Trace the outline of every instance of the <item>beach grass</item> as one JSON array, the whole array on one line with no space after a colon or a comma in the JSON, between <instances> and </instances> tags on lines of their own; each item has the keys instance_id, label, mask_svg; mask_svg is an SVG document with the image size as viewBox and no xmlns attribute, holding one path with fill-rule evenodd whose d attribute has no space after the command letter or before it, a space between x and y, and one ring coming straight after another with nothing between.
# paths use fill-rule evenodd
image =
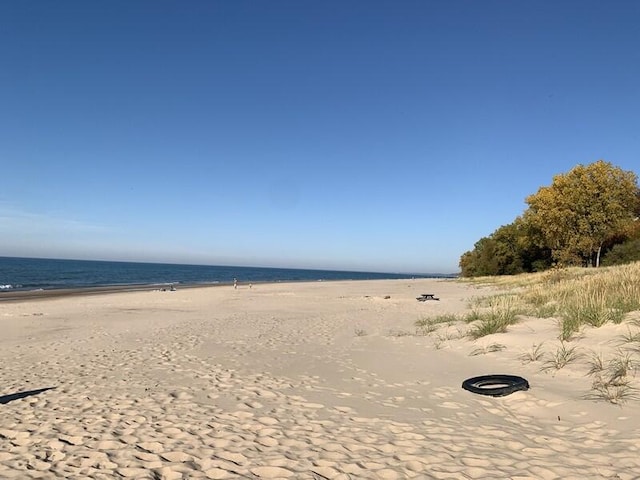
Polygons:
<instances>
[{"instance_id":1,"label":"beach grass","mask_svg":"<svg viewBox=\"0 0 640 480\"><path fill-rule=\"evenodd\" d=\"M495 343L493 343L488 345L477 348L471 351L469 355L472 356L484 355L490 353L498 352L507 349L506 345Z\"/></svg>"},{"instance_id":2,"label":"beach grass","mask_svg":"<svg viewBox=\"0 0 640 480\"><path fill-rule=\"evenodd\" d=\"M636 312L640 311L640 261L626 265L610 267L553 269L546 272L505 277L487 277L470 280L470 283L497 288L500 293L471 301L469 306L471 310L464 319L472 324L470 335L474 338L505 331L509 325L515 323L518 315L557 320L559 345L554 348L543 350L543 343L534 344L530 350L519 356L523 363L541 362L540 370L544 372L555 372L571 364L586 364L586 375L592 379L591 387L585 398L593 400L603 400L616 405L640 398L635 376L640 362L640 318ZM572 342L584 335L586 329L620 324L627 322L627 332L609 342L617 345L617 351L606 354L585 351ZM481 349L476 349L471 354L482 354Z\"/></svg>"},{"instance_id":3,"label":"beach grass","mask_svg":"<svg viewBox=\"0 0 640 480\"><path fill-rule=\"evenodd\" d=\"M553 352L548 353L544 358L546 358L541 369L542 371L557 370L564 368L567 365L576 361L583 357L583 353L579 350L577 346L569 346L562 340L560 346Z\"/></svg>"},{"instance_id":4,"label":"beach grass","mask_svg":"<svg viewBox=\"0 0 640 480\"><path fill-rule=\"evenodd\" d=\"M619 404L631 399L637 399L638 390L633 384L633 379L635 376L638 365L638 359L634 356L632 352L620 349L610 359L605 359L602 353L592 353L588 363L590 367L587 375L592 377L592 385L591 390L586 396L586 398L595 399L603 399L615 404Z\"/></svg>"},{"instance_id":5,"label":"beach grass","mask_svg":"<svg viewBox=\"0 0 640 480\"><path fill-rule=\"evenodd\" d=\"M519 357L522 362L526 364L539 361L543 358L545 354L543 348L544 342L532 345L531 349L523 354Z\"/></svg>"},{"instance_id":6,"label":"beach grass","mask_svg":"<svg viewBox=\"0 0 640 480\"><path fill-rule=\"evenodd\" d=\"M421 335L427 335L435 331L443 325L450 326L462 320L456 314L444 314L432 317L420 317L414 324L416 328L416 334Z\"/></svg>"},{"instance_id":7,"label":"beach grass","mask_svg":"<svg viewBox=\"0 0 640 480\"><path fill-rule=\"evenodd\" d=\"M481 302L489 302L489 308L482 311L482 303L472 305L475 312L468 317L480 323L470 332L474 338L488 334L504 331L508 325L515 321L515 315L526 314L540 318L557 318L559 325L559 339L564 342L572 340L587 326L598 328L609 323L620 324L629 312L640 310L640 261L631 264L611 267L553 269L547 272L498 277L482 277L474 279L464 279L460 281L484 285L491 285L508 291L492 297L486 298ZM510 300L498 300L506 297Z\"/></svg>"},{"instance_id":8,"label":"beach grass","mask_svg":"<svg viewBox=\"0 0 640 480\"><path fill-rule=\"evenodd\" d=\"M510 325L517 323L518 319L517 317L524 312L520 299L517 295L498 295L488 298L469 314L465 319L468 323L472 323L472 326L468 333L471 338L476 339L495 333L504 333Z\"/></svg>"}]
</instances>

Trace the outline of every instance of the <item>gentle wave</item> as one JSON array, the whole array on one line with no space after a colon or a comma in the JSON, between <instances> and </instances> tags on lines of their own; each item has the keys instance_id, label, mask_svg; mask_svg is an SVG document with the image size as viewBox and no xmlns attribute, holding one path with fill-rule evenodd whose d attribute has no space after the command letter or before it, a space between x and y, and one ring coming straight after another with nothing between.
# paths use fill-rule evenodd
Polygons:
<instances>
[{"instance_id":1,"label":"gentle wave","mask_svg":"<svg viewBox=\"0 0 640 480\"><path fill-rule=\"evenodd\" d=\"M255 267L158 264L143 263L45 259L6 257L0 257L0 292L5 291L49 289L88 288L111 286L143 285L232 284L235 280L239 283L298 281L349 280L410 278L414 275L385 273L311 270ZM416 275L422 278L426 275Z\"/></svg>"}]
</instances>

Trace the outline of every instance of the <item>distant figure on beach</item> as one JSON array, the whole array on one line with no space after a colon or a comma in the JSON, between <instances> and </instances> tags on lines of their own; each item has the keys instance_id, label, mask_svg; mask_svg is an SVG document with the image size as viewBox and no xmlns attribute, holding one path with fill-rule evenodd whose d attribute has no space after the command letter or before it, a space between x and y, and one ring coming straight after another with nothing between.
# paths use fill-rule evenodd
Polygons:
<instances>
[{"instance_id":1,"label":"distant figure on beach","mask_svg":"<svg viewBox=\"0 0 640 480\"><path fill-rule=\"evenodd\" d=\"M234 289L237 289L237 280L235 277L233 280Z\"/></svg>"}]
</instances>

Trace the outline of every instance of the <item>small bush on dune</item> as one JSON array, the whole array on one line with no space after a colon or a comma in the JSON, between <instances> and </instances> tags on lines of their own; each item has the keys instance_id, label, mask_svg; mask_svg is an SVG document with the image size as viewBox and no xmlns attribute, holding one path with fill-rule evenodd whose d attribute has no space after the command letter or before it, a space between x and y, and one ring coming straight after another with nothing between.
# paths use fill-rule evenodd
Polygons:
<instances>
[{"instance_id":1,"label":"small bush on dune","mask_svg":"<svg viewBox=\"0 0 640 480\"><path fill-rule=\"evenodd\" d=\"M640 261L640 239L633 239L621 244L615 245L606 255L603 259L602 264L604 266L617 265L624 264L636 261Z\"/></svg>"}]
</instances>

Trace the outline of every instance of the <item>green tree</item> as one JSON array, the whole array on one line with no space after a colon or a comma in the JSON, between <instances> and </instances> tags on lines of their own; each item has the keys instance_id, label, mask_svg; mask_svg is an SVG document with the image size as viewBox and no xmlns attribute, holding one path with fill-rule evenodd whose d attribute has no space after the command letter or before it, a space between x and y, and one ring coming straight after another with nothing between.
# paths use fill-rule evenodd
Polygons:
<instances>
[{"instance_id":1,"label":"green tree","mask_svg":"<svg viewBox=\"0 0 640 480\"><path fill-rule=\"evenodd\" d=\"M602 264L607 266L624 264L633 262L640 261L640 239L634 239L636 240L631 240L624 243L615 245L603 258Z\"/></svg>"},{"instance_id":2,"label":"green tree","mask_svg":"<svg viewBox=\"0 0 640 480\"><path fill-rule=\"evenodd\" d=\"M625 171L602 159L586 166L578 165L566 174L554 176L551 186L540 188L536 194L527 197L526 202L530 206L525 216L532 227L540 233L541 245L550 248L554 259L562 264L578 264L599 266L602 248L606 241L624 229L634 217L638 208L638 193L637 176L632 171Z\"/></svg>"},{"instance_id":3,"label":"green tree","mask_svg":"<svg viewBox=\"0 0 640 480\"><path fill-rule=\"evenodd\" d=\"M517 243L518 253L524 271L528 272L543 271L551 267L553 262L551 252L540 240L541 234L537 228L529 221L527 215L516 218L513 225L517 232L515 239Z\"/></svg>"},{"instance_id":4,"label":"green tree","mask_svg":"<svg viewBox=\"0 0 640 480\"><path fill-rule=\"evenodd\" d=\"M494 241L489 237L483 237L474 244L474 249L464 253L461 257L459 264L462 277L471 277L497 275L497 266L494 260Z\"/></svg>"},{"instance_id":5,"label":"green tree","mask_svg":"<svg viewBox=\"0 0 640 480\"><path fill-rule=\"evenodd\" d=\"M627 225L625 229L612 239L611 243L608 247L607 251L603 250L603 256L601 264L604 266L608 266L640 261L640 219L637 217Z\"/></svg>"},{"instance_id":6,"label":"green tree","mask_svg":"<svg viewBox=\"0 0 640 480\"><path fill-rule=\"evenodd\" d=\"M540 248L534 241L534 232L531 227L522 217L518 217L513 223L500 227L488 237L484 237L474 244L474 250L464 253L460 260L461 275L466 277L504 275L510 275L544 269L550 265L550 253L548 249Z\"/></svg>"}]
</instances>

